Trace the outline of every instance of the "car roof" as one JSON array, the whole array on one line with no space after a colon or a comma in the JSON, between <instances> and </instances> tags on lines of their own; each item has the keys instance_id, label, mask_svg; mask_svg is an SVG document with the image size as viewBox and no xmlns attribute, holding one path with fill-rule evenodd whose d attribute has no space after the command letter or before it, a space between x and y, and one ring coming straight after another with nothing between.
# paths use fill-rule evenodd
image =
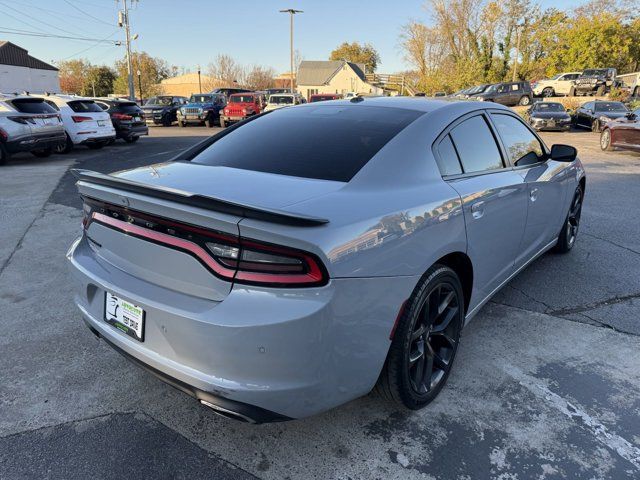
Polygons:
<instances>
[{"instance_id":1,"label":"car roof","mask_svg":"<svg viewBox=\"0 0 640 480\"><path fill-rule=\"evenodd\" d=\"M260 92L249 91L247 92L240 92L234 93L231 95L230 95L231 97L238 96L244 96L249 95L260 94Z\"/></svg>"},{"instance_id":2,"label":"car roof","mask_svg":"<svg viewBox=\"0 0 640 480\"><path fill-rule=\"evenodd\" d=\"M419 111L429 113L436 111L453 110L470 111L484 109L488 107L484 102L468 101L463 101L444 98L434 99L422 97L355 97L359 100L353 101L350 99L341 99L330 102L332 107L343 105L357 105L394 108ZM321 104L316 103L312 104L303 104L293 108L323 108ZM509 108L499 104L491 103L490 108L509 110Z\"/></svg>"}]
</instances>

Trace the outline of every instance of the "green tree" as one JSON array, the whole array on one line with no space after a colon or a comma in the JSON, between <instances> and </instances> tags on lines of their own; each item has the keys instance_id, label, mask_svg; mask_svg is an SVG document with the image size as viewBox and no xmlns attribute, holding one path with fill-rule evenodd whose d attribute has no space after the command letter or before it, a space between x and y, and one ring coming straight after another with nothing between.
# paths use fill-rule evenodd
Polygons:
<instances>
[{"instance_id":1,"label":"green tree","mask_svg":"<svg viewBox=\"0 0 640 480\"><path fill-rule=\"evenodd\" d=\"M140 82L142 85L142 93L145 98L155 95L161 92L160 84L161 80L169 77L171 69L165 60L151 56L145 52L137 52L132 54L133 72L136 95L140 97L139 86ZM115 70L117 77L114 82L113 87L114 93L124 95L128 95L128 80L127 61L123 59L115 62ZM138 81L137 71L140 71L140 81Z\"/></svg>"},{"instance_id":2,"label":"green tree","mask_svg":"<svg viewBox=\"0 0 640 480\"><path fill-rule=\"evenodd\" d=\"M329 60L345 60L350 62L366 64L365 65L368 72L374 72L380 62L380 57L378 53L370 43L362 44L355 42L350 43L344 42L331 52Z\"/></svg>"},{"instance_id":3,"label":"green tree","mask_svg":"<svg viewBox=\"0 0 640 480\"><path fill-rule=\"evenodd\" d=\"M113 93L113 86L116 76L112 69L106 66L91 66L88 70L86 75L81 94L88 96L96 96L101 97Z\"/></svg>"}]
</instances>

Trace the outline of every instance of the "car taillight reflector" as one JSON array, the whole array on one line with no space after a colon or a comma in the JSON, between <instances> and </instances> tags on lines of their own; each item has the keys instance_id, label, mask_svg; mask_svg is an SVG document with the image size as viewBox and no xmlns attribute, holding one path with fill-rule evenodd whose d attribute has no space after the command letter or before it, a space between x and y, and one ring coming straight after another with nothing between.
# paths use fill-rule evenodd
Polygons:
<instances>
[{"instance_id":1,"label":"car taillight reflector","mask_svg":"<svg viewBox=\"0 0 640 480\"><path fill-rule=\"evenodd\" d=\"M74 122L77 123L88 121L93 121L94 119L90 117L84 116L73 116L71 117Z\"/></svg>"},{"instance_id":2,"label":"car taillight reflector","mask_svg":"<svg viewBox=\"0 0 640 480\"><path fill-rule=\"evenodd\" d=\"M113 119L120 120L132 120L133 118L132 116L127 114L116 112L111 115L111 116Z\"/></svg>"},{"instance_id":3,"label":"car taillight reflector","mask_svg":"<svg viewBox=\"0 0 640 480\"><path fill-rule=\"evenodd\" d=\"M320 260L313 254L293 248L246 239L234 235L176 222L123 208L86 199L83 208L83 227L87 230L93 221L121 231L127 234L183 251L195 257L213 274L226 280L239 283L279 287L308 287L325 285L328 280L328 275Z\"/></svg>"}]
</instances>

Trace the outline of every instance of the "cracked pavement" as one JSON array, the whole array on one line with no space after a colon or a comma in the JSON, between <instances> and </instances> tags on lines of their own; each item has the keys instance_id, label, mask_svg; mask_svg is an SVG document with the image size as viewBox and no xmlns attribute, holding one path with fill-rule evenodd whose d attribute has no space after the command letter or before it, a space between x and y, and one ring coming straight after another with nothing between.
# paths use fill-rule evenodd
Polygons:
<instances>
[{"instance_id":1,"label":"cracked pavement","mask_svg":"<svg viewBox=\"0 0 640 480\"><path fill-rule=\"evenodd\" d=\"M89 333L72 303L72 295L64 252L80 229L80 206L67 168L77 166L105 172L160 161L213 132L203 128L153 128L152 135L133 146L120 143L98 152L78 149L69 156L38 159L23 155L1 170L0 183L0 346L4 366L0 371L0 478L126 478L397 479L634 479L640 477L640 217L640 154L599 151L597 136L587 132L542 134L547 142L578 145L588 176L581 230L576 247L569 255L548 254L537 260L494 297L465 330L450 381L436 402L420 412L399 411L372 394L313 418L281 424L251 426L224 419L131 364Z\"/></svg>"}]
</instances>

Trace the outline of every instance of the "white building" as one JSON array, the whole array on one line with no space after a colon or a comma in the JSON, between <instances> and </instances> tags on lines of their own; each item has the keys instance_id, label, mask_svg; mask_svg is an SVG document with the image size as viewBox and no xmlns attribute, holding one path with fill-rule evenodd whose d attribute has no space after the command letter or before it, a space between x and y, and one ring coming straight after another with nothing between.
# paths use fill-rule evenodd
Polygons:
<instances>
[{"instance_id":1,"label":"white building","mask_svg":"<svg viewBox=\"0 0 640 480\"><path fill-rule=\"evenodd\" d=\"M57 68L29 55L27 50L7 41L0 41L0 92L8 93L25 91L33 93L52 92L60 92L59 72Z\"/></svg>"},{"instance_id":2,"label":"white building","mask_svg":"<svg viewBox=\"0 0 640 480\"><path fill-rule=\"evenodd\" d=\"M351 92L368 95L381 95L385 92L381 88L366 82L364 65L345 61L302 61L299 68L297 82L297 90L308 99L312 94L325 93L345 94Z\"/></svg>"}]
</instances>

